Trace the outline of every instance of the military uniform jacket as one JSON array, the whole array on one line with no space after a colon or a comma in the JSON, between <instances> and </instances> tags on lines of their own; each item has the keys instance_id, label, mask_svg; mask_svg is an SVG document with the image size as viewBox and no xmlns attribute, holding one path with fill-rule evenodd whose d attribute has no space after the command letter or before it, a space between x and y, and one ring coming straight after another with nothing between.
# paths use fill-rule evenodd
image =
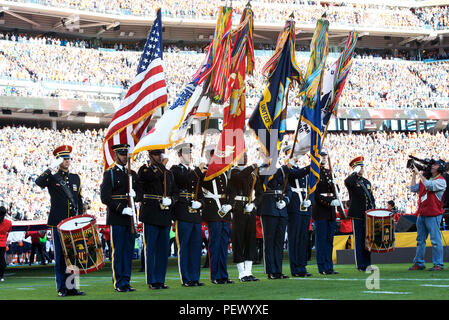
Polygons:
<instances>
[{"instance_id":1,"label":"military uniform jacket","mask_svg":"<svg viewBox=\"0 0 449 320\"><path fill-rule=\"evenodd\" d=\"M248 203L254 177L256 166L249 166L245 168L241 167L233 167L230 173L230 177L227 190L228 202L232 205L233 209L232 210L233 214L240 213L244 213L245 205ZM253 196L252 201L250 201L258 208L260 197L259 199ZM261 185L257 182L259 178L257 174L256 178L255 189L256 189ZM257 194L257 191L252 193Z\"/></svg>"},{"instance_id":2,"label":"military uniform jacket","mask_svg":"<svg viewBox=\"0 0 449 320\"><path fill-rule=\"evenodd\" d=\"M371 184L368 180L363 177L359 177L356 173L353 173L345 179L345 186L347 187L349 195L349 202L348 217L358 219L365 219L365 211L375 208L375 201L372 192L372 188Z\"/></svg>"},{"instance_id":3,"label":"military uniform jacket","mask_svg":"<svg viewBox=\"0 0 449 320\"><path fill-rule=\"evenodd\" d=\"M143 193L142 200L142 204L140 211L139 220L144 223L161 226L170 226L172 219L174 206L179 197L178 189L175 183L174 177L172 172L167 169L161 164L159 165L143 165L138 172L138 182ZM161 200L164 195L164 174L166 183L165 188L166 191L165 196L171 198L172 203L167 210L161 209Z\"/></svg>"},{"instance_id":4,"label":"military uniform jacket","mask_svg":"<svg viewBox=\"0 0 449 320\"><path fill-rule=\"evenodd\" d=\"M279 209L275 206L277 201L281 200L282 192L287 174L289 174L290 169L285 165L280 168L278 168L275 174L271 176L264 175L260 175L260 184L266 183L266 189L264 190L262 186L257 189L259 193L255 196L261 198L259 206L257 210L258 215L279 216L287 217L287 208L290 202L292 195L291 187L287 180L285 192L283 199L286 203L286 205L283 209ZM265 165L260 168L262 169L268 167Z\"/></svg>"},{"instance_id":5,"label":"military uniform jacket","mask_svg":"<svg viewBox=\"0 0 449 320\"><path fill-rule=\"evenodd\" d=\"M301 168L294 166L291 167L288 177L289 184L291 187L292 192L292 196L290 202L287 207L288 214L297 214L310 215L311 206L304 210L300 210L301 203L306 200L307 194L308 176L310 171L310 167Z\"/></svg>"},{"instance_id":6,"label":"military uniform jacket","mask_svg":"<svg viewBox=\"0 0 449 320\"><path fill-rule=\"evenodd\" d=\"M81 183L80 178L77 174L69 173L59 170L56 174L52 174L49 168L36 179L36 184L42 188L47 187L51 198L51 206L47 224L50 226L56 226L64 219L77 215L83 214L83 204L81 192ZM68 191L72 193L75 204L72 205L61 183L63 183L68 187Z\"/></svg>"},{"instance_id":7,"label":"military uniform jacket","mask_svg":"<svg viewBox=\"0 0 449 320\"><path fill-rule=\"evenodd\" d=\"M128 206L128 199L127 195L129 191L129 179L127 173L116 165L113 167L105 171L103 175L103 180L100 186L100 196L102 203L107 206L107 215L106 224L111 225L117 225L130 226L130 216L122 214L123 209ZM140 189L137 180L137 174L133 171L131 171L133 182L133 188L135 191L137 196L135 202L140 201L141 195Z\"/></svg>"},{"instance_id":8,"label":"military uniform jacket","mask_svg":"<svg viewBox=\"0 0 449 320\"><path fill-rule=\"evenodd\" d=\"M337 198L335 194L330 170L325 168L320 168L320 180L315 191L315 197L314 202L312 208L312 218L315 220L336 220L336 206L331 206L331 202Z\"/></svg>"},{"instance_id":9,"label":"military uniform jacket","mask_svg":"<svg viewBox=\"0 0 449 320\"><path fill-rule=\"evenodd\" d=\"M174 206L174 214L173 218L176 220L195 223L201 223L201 212L204 206L202 189L199 184L197 197L196 201L202 202L202 207L194 212L189 212L189 208L194 197L196 190L197 182L201 183L202 175L201 171L197 166L194 170L181 164L171 166L170 170L173 174L175 182L179 192L179 199Z\"/></svg>"},{"instance_id":10,"label":"military uniform jacket","mask_svg":"<svg viewBox=\"0 0 449 320\"><path fill-rule=\"evenodd\" d=\"M222 173L222 174L209 181L201 180L201 188L203 189L204 199L204 206L202 214L202 219L207 222L216 221L231 221L231 215L229 211L223 218L217 213L223 204L230 204L228 200L227 193L228 178L226 173ZM205 175L204 173L202 179Z\"/></svg>"}]
</instances>

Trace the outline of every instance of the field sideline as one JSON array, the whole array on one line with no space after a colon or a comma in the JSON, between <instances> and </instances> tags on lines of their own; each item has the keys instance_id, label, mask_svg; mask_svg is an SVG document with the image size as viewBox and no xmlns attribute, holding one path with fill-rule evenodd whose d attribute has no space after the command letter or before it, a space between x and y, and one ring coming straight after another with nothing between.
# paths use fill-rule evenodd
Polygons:
<instances>
[{"instance_id":1,"label":"field sideline","mask_svg":"<svg viewBox=\"0 0 449 320\"><path fill-rule=\"evenodd\" d=\"M56 285L53 273L53 266L23 266L7 267L5 274L5 281L0 283L0 300L83 300L87 301L96 300L431 300L447 300L449 296L449 270L437 272L421 271L407 271L410 264L389 264L377 265L378 272L365 273L357 271L354 265L334 265L338 275L319 275L314 260L309 261L308 271L314 275L309 278L292 278L280 280L268 280L263 270L263 265L253 265L253 273L261 281L248 283L239 283L237 277L237 270L234 264L230 263L228 269L230 277L236 283L224 285L215 285L210 282L209 275L209 269L201 269L201 281L205 283L204 287L185 288L181 286L175 257L170 259L166 280L171 289L165 290L150 290L145 282L145 272L139 272L140 261L134 259L131 285L136 288L136 292L124 293L118 293L113 290L112 284L110 263L106 262L102 270L85 275L80 275L80 289L86 292L86 296L58 298L56 292ZM283 264L284 273L290 276L288 260L284 259Z\"/></svg>"}]
</instances>

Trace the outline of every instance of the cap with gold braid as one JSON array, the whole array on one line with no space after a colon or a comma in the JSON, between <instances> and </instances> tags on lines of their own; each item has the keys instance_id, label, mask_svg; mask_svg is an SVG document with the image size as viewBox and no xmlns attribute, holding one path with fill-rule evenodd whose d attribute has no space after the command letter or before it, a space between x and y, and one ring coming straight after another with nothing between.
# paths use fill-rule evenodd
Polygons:
<instances>
[{"instance_id":1,"label":"cap with gold braid","mask_svg":"<svg viewBox=\"0 0 449 320\"><path fill-rule=\"evenodd\" d=\"M364 166L364 158L363 156L359 156L359 157L354 158L349 164L351 168L356 168L354 167L361 165L359 166Z\"/></svg>"},{"instance_id":2,"label":"cap with gold braid","mask_svg":"<svg viewBox=\"0 0 449 320\"><path fill-rule=\"evenodd\" d=\"M128 154L128 148L130 147L129 144L115 144L117 145L113 145L111 148L113 151L118 153L119 154L124 155Z\"/></svg>"},{"instance_id":3,"label":"cap with gold braid","mask_svg":"<svg viewBox=\"0 0 449 320\"><path fill-rule=\"evenodd\" d=\"M53 155L57 158L71 158L72 147L68 145L63 145L58 147L53 151Z\"/></svg>"}]
</instances>

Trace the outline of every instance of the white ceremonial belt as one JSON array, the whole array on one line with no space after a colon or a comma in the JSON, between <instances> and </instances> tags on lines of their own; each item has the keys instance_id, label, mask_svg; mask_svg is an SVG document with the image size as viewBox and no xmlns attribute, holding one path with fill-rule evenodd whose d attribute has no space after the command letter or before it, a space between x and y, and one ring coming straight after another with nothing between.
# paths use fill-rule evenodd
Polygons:
<instances>
[{"instance_id":1,"label":"white ceremonial belt","mask_svg":"<svg viewBox=\"0 0 449 320\"><path fill-rule=\"evenodd\" d=\"M307 189L305 188L291 188L292 191L298 193L298 194L302 192L307 192Z\"/></svg>"},{"instance_id":2,"label":"white ceremonial belt","mask_svg":"<svg viewBox=\"0 0 449 320\"><path fill-rule=\"evenodd\" d=\"M332 193L322 193L319 195L323 196L334 197L334 194Z\"/></svg>"},{"instance_id":3,"label":"white ceremonial belt","mask_svg":"<svg viewBox=\"0 0 449 320\"><path fill-rule=\"evenodd\" d=\"M249 201L249 197L241 196L235 196L235 200L242 201Z\"/></svg>"}]
</instances>

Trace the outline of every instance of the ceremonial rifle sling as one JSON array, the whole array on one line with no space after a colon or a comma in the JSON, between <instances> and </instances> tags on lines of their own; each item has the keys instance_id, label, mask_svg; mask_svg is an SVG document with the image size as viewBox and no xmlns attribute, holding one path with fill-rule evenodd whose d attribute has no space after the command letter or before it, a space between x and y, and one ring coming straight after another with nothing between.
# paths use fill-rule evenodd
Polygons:
<instances>
[{"instance_id":1,"label":"ceremonial rifle sling","mask_svg":"<svg viewBox=\"0 0 449 320\"><path fill-rule=\"evenodd\" d=\"M63 190L68 198L71 205L71 207L70 209L74 211L75 215L78 214L78 205L73 196L73 194L69 189L66 183L62 178L59 172L58 171L55 175L55 177L57 181L62 187Z\"/></svg>"}]
</instances>

